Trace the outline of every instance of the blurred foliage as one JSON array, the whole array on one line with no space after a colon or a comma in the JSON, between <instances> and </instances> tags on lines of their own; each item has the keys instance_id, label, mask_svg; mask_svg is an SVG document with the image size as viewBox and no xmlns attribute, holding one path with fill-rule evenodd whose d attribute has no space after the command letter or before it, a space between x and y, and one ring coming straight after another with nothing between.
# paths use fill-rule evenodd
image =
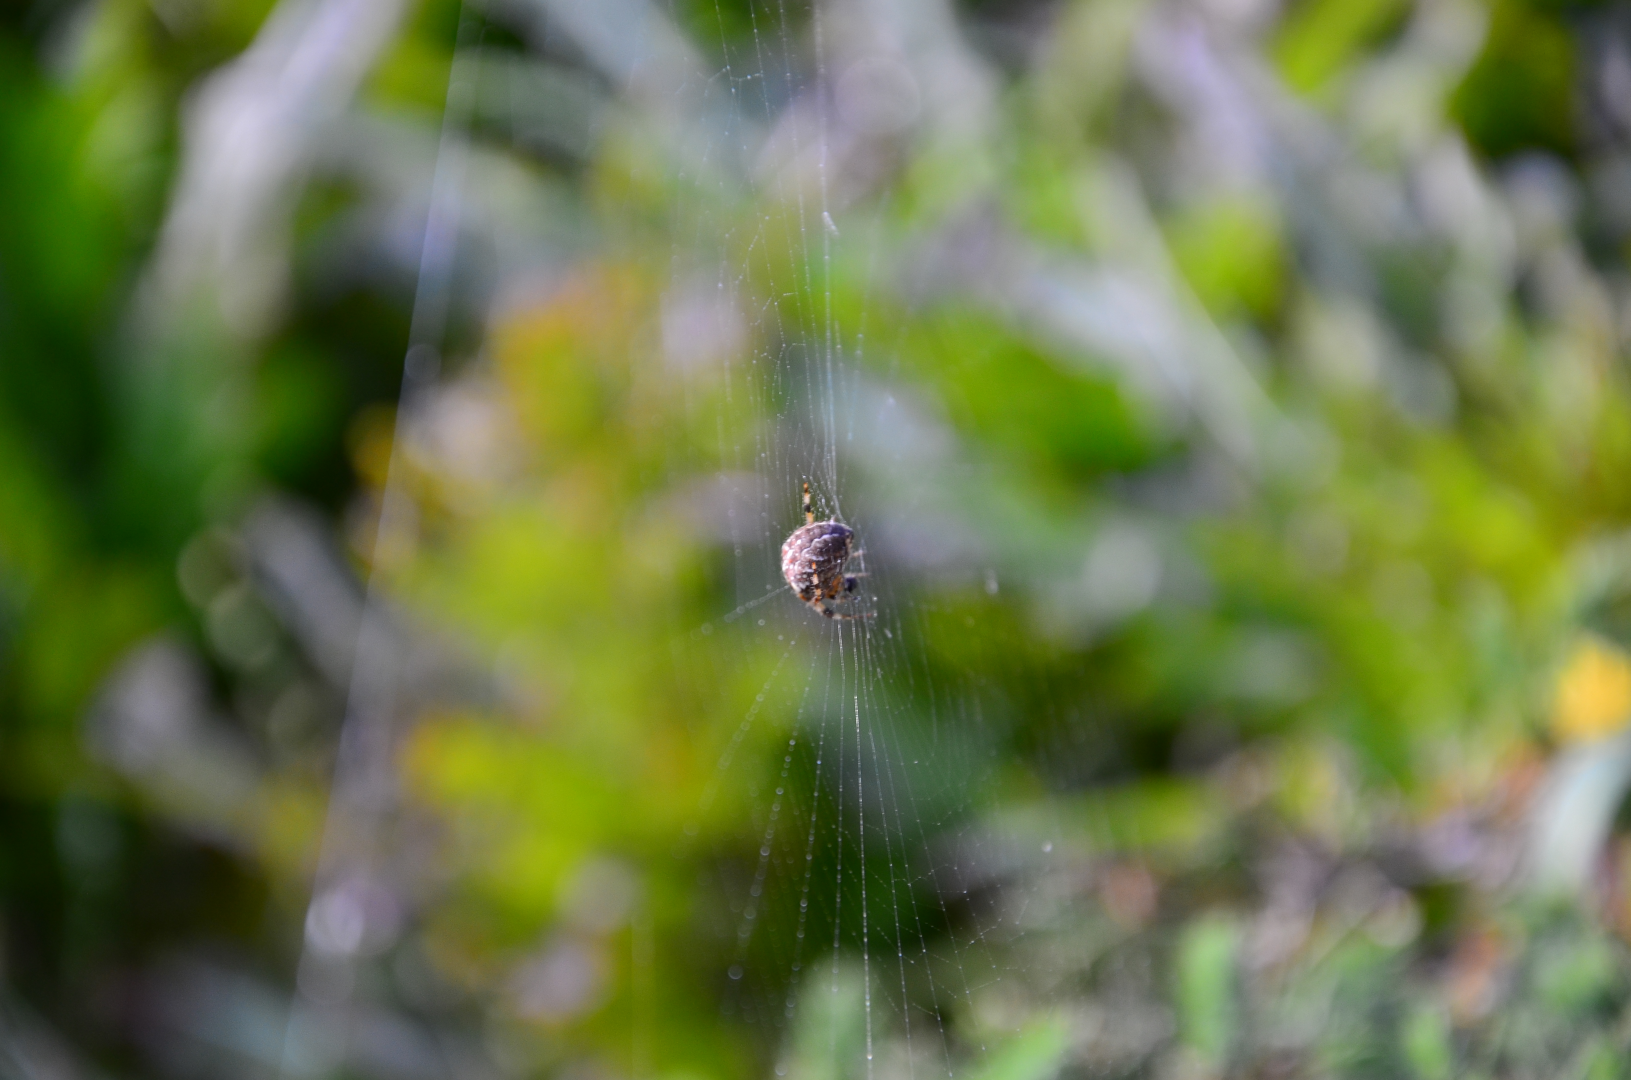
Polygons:
<instances>
[{"instance_id":1,"label":"blurred foliage","mask_svg":"<svg viewBox=\"0 0 1631 1080\"><path fill-rule=\"evenodd\" d=\"M1575 42L1564 25L1538 4L1500 3L1493 5L1483 50L1452 99L1452 108L1472 143L1487 153L1500 156L1538 147L1566 155L1574 149L1576 110Z\"/></svg>"},{"instance_id":2,"label":"blurred foliage","mask_svg":"<svg viewBox=\"0 0 1631 1080\"><path fill-rule=\"evenodd\" d=\"M1622 362L1631 328L1631 17L1620 5L1458 0L924 5L689 3L646 7L639 46L597 5L269 5L235 0L88 0L7 7L0 22L0 748L0 1060L21 1076L49 1057L73 1075L871 1077L928 1070L998 1080L1076 1076L1620 1076L1631 1057L1631 844L1626 833L1631 400ZM804 479L861 537L859 619L826 623L773 589ZM426 221L457 205L445 266ZM318 15L352 10L337 48Z\"/></svg>"}]
</instances>

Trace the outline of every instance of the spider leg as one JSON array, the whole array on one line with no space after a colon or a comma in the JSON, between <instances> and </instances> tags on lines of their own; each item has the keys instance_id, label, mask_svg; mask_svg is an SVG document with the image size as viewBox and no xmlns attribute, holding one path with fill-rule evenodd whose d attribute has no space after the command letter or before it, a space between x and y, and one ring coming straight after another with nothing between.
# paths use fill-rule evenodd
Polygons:
<instances>
[{"instance_id":1,"label":"spider leg","mask_svg":"<svg viewBox=\"0 0 1631 1080\"><path fill-rule=\"evenodd\" d=\"M806 524L813 524L815 520L815 515L813 509L813 503L809 484L807 481L803 483L802 494L802 506Z\"/></svg>"},{"instance_id":2,"label":"spider leg","mask_svg":"<svg viewBox=\"0 0 1631 1080\"><path fill-rule=\"evenodd\" d=\"M845 620L872 619L874 612L865 612L854 614L841 613L828 607L827 604L848 604L857 599L853 577L847 577L842 591L829 598L825 598L819 602L822 614L828 618Z\"/></svg>"}]
</instances>

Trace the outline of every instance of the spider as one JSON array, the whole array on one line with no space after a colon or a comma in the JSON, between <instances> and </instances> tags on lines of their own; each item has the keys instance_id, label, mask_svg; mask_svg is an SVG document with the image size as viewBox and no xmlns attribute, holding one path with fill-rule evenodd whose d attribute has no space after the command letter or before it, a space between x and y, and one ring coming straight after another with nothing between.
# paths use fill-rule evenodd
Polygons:
<instances>
[{"instance_id":1,"label":"spider","mask_svg":"<svg viewBox=\"0 0 1631 1080\"><path fill-rule=\"evenodd\" d=\"M827 618L854 618L858 616L840 614L829 607L830 603L849 599L856 589L859 575L847 575L843 572L845 563L855 553L853 530L836 520L816 522L809 483L803 483L802 504L806 523L794 531L783 544L781 555L784 577L799 599Z\"/></svg>"}]
</instances>

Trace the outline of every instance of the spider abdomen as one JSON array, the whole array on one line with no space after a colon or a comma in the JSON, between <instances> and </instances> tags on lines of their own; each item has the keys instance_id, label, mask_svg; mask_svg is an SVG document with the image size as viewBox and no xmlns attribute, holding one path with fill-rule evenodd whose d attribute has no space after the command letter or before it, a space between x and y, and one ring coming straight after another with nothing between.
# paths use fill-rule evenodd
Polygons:
<instances>
[{"instance_id":1,"label":"spider abdomen","mask_svg":"<svg viewBox=\"0 0 1631 1080\"><path fill-rule=\"evenodd\" d=\"M844 564L852 553L854 532L835 520L807 524L794 531L783 544L781 555L784 578L802 601L814 604L837 597L845 591Z\"/></svg>"}]
</instances>

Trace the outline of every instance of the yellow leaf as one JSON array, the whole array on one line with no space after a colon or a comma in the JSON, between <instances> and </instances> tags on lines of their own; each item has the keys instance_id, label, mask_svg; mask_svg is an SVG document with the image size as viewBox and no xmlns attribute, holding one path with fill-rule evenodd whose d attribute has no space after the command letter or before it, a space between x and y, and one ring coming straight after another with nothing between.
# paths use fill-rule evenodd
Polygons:
<instances>
[{"instance_id":1,"label":"yellow leaf","mask_svg":"<svg viewBox=\"0 0 1631 1080\"><path fill-rule=\"evenodd\" d=\"M1618 647L1598 637L1583 634L1563 669L1558 682L1552 722L1554 734L1564 742L1580 742L1600 738L1620 730L1631 717L1631 659Z\"/></svg>"}]
</instances>

